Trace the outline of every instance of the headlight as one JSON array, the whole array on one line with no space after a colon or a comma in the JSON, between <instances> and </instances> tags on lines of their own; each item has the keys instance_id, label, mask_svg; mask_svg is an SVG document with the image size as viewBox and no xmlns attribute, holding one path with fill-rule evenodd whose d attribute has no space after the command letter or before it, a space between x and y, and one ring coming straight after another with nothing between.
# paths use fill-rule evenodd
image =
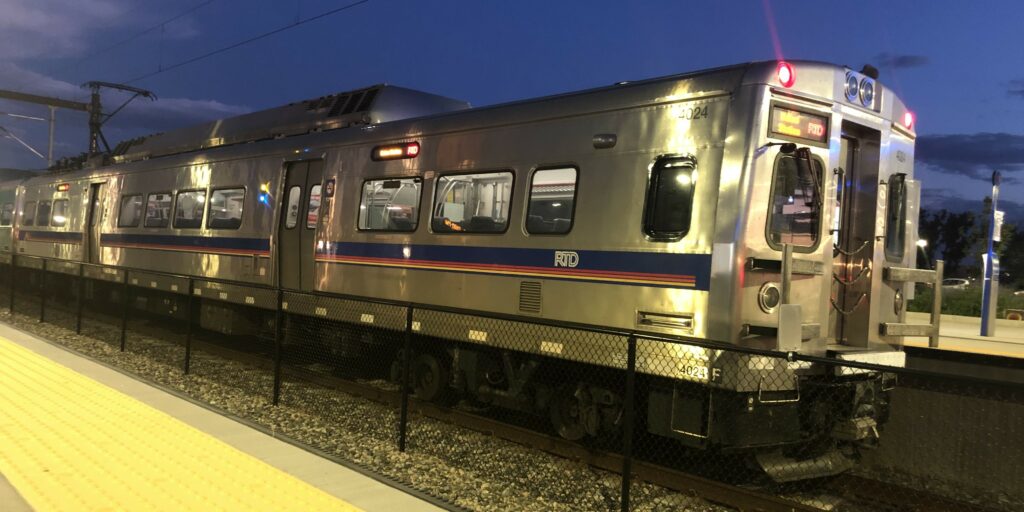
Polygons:
<instances>
[{"instance_id":1,"label":"headlight","mask_svg":"<svg viewBox=\"0 0 1024 512\"><path fill-rule=\"evenodd\" d=\"M860 81L859 93L862 104L866 107L872 107L874 96L874 82L866 78Z\"/></svg>"},{"instance_id":2,"label":"headlight","mask_svg":"<svg viewBox=\"0 0 1024 512\"><path fill-rule=\"evenodd\" d=\"M772 313L781 301L781 292L777 284L772 282L763 284L758 293L758 303L760 308L766 313Z\"/></svg>"},{"instance_id":3,"label":"headlight","mask_svg":"<svg viewBox=\"0 0 1024 512\"><path fill-rule=\"evenodd\" d=\"M848 72L846 76L845 94L848 101L855 102L860 94L860 84L857 76L851 72Z\"/></svg>"}]
</instances>

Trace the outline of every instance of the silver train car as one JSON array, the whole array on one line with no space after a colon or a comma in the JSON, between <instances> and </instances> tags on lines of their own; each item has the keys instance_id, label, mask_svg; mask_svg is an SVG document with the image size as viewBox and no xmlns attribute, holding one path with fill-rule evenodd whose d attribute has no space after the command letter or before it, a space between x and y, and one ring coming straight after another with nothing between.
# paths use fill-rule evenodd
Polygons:
<instances>
[{"instance_id":1,"label":"silver train car","mask_svg":"<svg viewBox=\"0 0 1024 512\"><path fill-rule=\"evenodd\" d=\"M574 379L574 367L624 368L622 341L610 336L577 336L572 329L528 329L530 318L710 340L747 346L902 367L901 336L930 334L934 326L904 323L913 281L934 280L934 273L914 269L919 184L913 179L914 115L875 75L815 61L751 63L482 108L451 99L387 85L342 93L123 143L111 160L0 186L0 249L5 259L35 256L141 271L159 271L232 282L235 290L255 285L284 288L290 314L330 320L309 294L373 298L458 309L464 313L415 310L413 328L436 347L419 361L420 395L433 400L452 393L552 417L556 431L572 439L598 434L616 420L622 391ZM637 368L647 378L647 430L696 449L749 450L778 481L835 473L845 467L838 448L803 457L785 448L824 435L834 447L873 443L888 412L884 376L876 372L848 372L723 350L639 341ZM224 293L201 295L201 326L230 335L259 328ZM338 321L404 326L401 311L367 305L365 313ZM513 369L558 364L567 383L523 383L540 372ZM816 386L847 389L848 402L826 407L814 403ZM518 329L495 327L488 313L521 318ZM163 298L148 309L173 315L183 308ZM603 421L579 418L581 400ZM547 388L546 398L522 395ZM517 374L490 378L494 370Z\"/></svg>"}]
</instances>

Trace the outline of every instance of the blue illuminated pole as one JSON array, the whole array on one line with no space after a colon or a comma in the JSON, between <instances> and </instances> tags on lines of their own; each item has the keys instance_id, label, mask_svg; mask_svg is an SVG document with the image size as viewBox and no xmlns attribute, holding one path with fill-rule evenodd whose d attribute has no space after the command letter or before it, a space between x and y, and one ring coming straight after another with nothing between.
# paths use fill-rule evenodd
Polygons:
<instances>
[{"instance_id":1,"label":"blue illuminated pole","mask_svg":"<svg viewBox=\"0 0 1024 512\"><path fill-rule=\"evenodd\" d=\"M993 171L992 180L993 187L992 191L991 214L989 221L989 231L987 243L987 252L984 259L984 272L980 336L993 336L995 325L995 312L997 300L996 294L998 289L998 259L995 254L994 243L999 237L997 222L998 212L997 207L999 188L1001 177L1000 171Z\"/></svg>"}]
</instances>

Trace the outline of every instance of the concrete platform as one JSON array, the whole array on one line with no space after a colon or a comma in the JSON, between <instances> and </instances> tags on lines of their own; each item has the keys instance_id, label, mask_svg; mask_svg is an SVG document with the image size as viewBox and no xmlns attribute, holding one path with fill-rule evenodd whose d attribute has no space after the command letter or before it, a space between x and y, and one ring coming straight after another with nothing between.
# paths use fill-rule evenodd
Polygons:
<instances>
[{"instance_id":1,"label":"concrete platform","mask_svg":"<svg viewBox=\"0 0 1024 512\"><path fill-rule=\"evenodd\" d=\"M951 315L943 315L940 327L939 349L943 350L1009 357L1024 358L1024 322L1004 319L996 319L995 336L988 337L980 335L980 318ZM907 323L928 323L929 315L925 313L912 313L907 314ZM928 338L913 338L907 337L904 343L910 346L928 347Z\"/></svg>"},{"instance_id":2,"label":"concrete platform","mask_svg":"<svg viewBox=\"0 0 1024 512\"><path fill-rule=\"evenodd\" d=\"M207 470L232 482L255 472L263 475L258 486L239 489L244 493L263 492L262 482L267 482L273 493L278 490L298 493L292 506L301 506L299 501L311 503L327 503L318 493L335 502L325 508L345 510L420 512L442 510L436 506L353 470L324 459L190 402L0 323L0 337L5 339L7 358L0 374L10 385L16 378L35 379L30 386L23 386L16 397L4 397L7 401L42 415L36 408L36 402L50 402L49 412L68 432L56 429L50 435L48 448L69 461L91 463L117 459L129 466L133 463L130 451L140 449L138 445L123 446L118 442L101 447L83 442L73 431L87 416L61 418L60 400L67 400L67 416L82 402L94 401L102 407L112 401L119 403L117 414L129 414L115 421L100 416L102 427L116 429L118 422L129 422L138 417L151 416L184 423L178 436L189 437L188 445L204 444L206 452L181 458L187 465L176 475L157 474L155 481L170 477L178 490L180 480L190 478L189 471ZM0 447L0 459L5 457L9 470L19 446L23 457L49 456L37 442L44 436L24 427L43 418L13 417L9 407L7 419L0 411L0 430L14 441ZM39 499L38 481L25 481L23 471L17 480L30 487L18 491L0 476L0 509L7 511L31 510L29 496ZM140 496L135 494L121 503L151 503L171 505L182 496ZM36 480L71 480L78 476L67 471L60 477L42 472L36 473ZM74 395L73 391L84 387L90 388L89 398L101 394L105 398L93 400ZM75 449L90 454L87 461L74 460ZM241 494L231 499L252 500L251 496ZM177 449L165 445L160 448L173 454ZM124 468L120 474L131 476L131 468ZM205 492L217 484L207 480ZM196 467L188 468L188 460L196 460ZM109 503L109 509L123 508L116 503ZM44 377L42 372L51 372L58 377ZM134 471L146 471L152 468L141 466ZM133 486L122 486L129 495ZM96 428L83 426L83 433ZM267 502L266 507L281 508ZM118 476L116 471L104 478ZM39 463L29 459L28 465ZM23 369L33 365L31 372Z\"/></svg>"}]
</instances>

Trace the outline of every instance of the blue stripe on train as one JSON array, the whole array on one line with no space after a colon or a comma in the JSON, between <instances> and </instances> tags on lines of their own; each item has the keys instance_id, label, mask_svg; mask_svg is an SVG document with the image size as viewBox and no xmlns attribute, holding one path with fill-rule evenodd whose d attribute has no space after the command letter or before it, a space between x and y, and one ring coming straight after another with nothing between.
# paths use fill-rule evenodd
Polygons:
<instances>
[{"instance_id":1,"label":"blue stripe on train","mask_svg":"<svg viewBox=\"0 0 1024 512\"><path fill-rule=\"evenodd\" d=\"M170 235L132 234L101 234L101 245L148 245L165 247L169 249L202 248L228 250L247 250L255 252L268 252L270 247L270 240L263 238L246 238Z\"/></svg>"},{"instance_id":2,"label":"blue stripe on train","mask_svg":"<svg viewBox=\"0 0 1024 512\"><path fill-rule=\"evenodd\" d=\"M423 260L442 263L504 265L536 268L540 270L562 269L570 272L574 269L594 271L627 272L642 274L659 274L675 276L694 276L696 289L708 290L710 286L711 254L681 254L638 252L582 250L573 251L578 255L578 263L574 268L555 267L555 249L506 248L463 246L419 245L348 242L333 242L317 252L321 256L380 258L391 259L398 263L405 260Z\"/></svg>"}]
</instances>

